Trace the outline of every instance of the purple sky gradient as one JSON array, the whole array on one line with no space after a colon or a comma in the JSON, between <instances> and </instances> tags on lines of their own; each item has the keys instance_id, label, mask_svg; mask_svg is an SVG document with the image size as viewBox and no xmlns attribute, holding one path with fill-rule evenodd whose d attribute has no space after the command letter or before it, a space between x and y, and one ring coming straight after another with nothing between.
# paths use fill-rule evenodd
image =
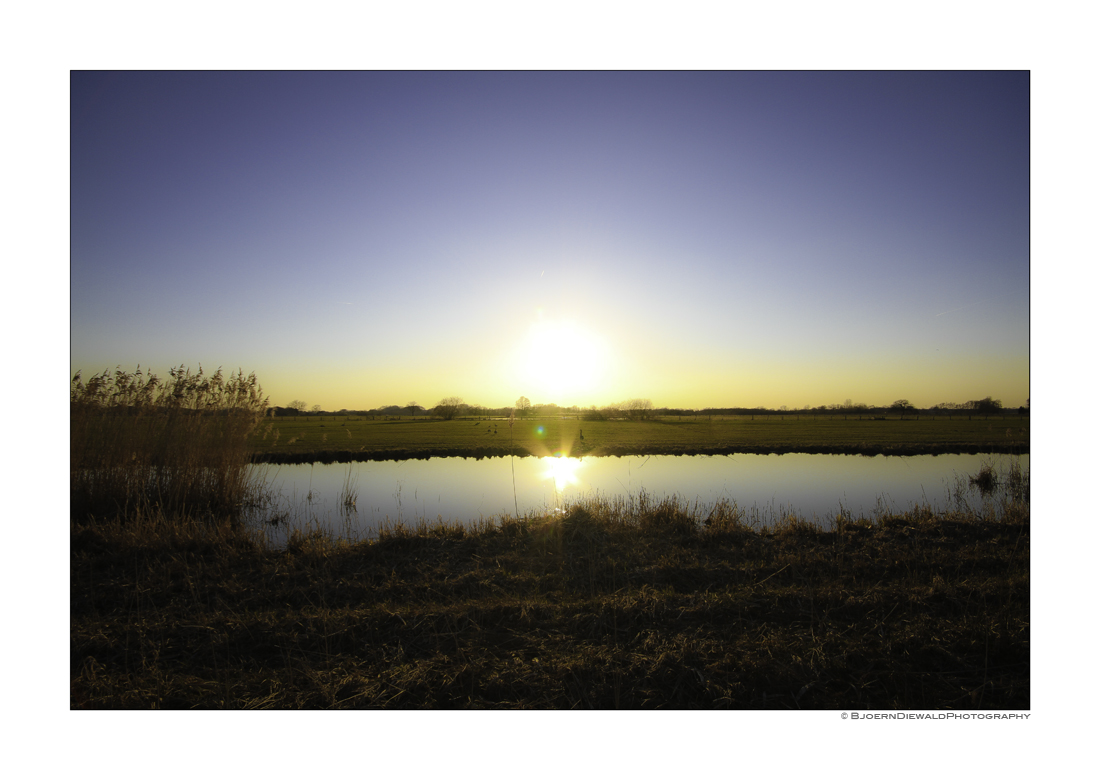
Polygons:
<instances>
[{"instance_id":1,"label":"purple sky gradient","mask_svg":"<svg viewBox=\"0 0 1100 780\"><path fill-rule=\"evenodd\" d=\"M509 405L522 393L534 402L589 405L647 396L658 406L794 406L907 399L920 406L992 395L1011 407L1025 403L1029 392L1030 73L1024 72L480 72L112 72L71 74L71 371L186 365L255 371L276 405L298 398L331 409L360 409L415 400L429 407L448 394L489 406ZM532 326L561 327L574 326L557 348L531 339Z\"/></svg>"}]
</instances>

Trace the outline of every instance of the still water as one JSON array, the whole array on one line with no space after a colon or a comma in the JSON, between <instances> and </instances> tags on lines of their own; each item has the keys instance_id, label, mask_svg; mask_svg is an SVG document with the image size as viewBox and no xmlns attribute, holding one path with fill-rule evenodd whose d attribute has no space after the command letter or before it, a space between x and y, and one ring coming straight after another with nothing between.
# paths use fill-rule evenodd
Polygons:
<instances>
[{"instance_id":1,"label":"still water","mask_svg":"<svg viewBox=\"0 0 1100 780\"><path fill-rule=\"evenodd\" d=\"M792 513L828 527L841 509L865 518L926 504L938 509L952 508L959 497L980 506L979 491L969 485L969 477L990 464L1003 477L1015 461L1027 474L1030 456L982 455L867 456L786 454L780 455L587 457L583 458L438 458L419 460L259 467L274 500L256 512L260 519L282 518L282 526L322 527L336 534L370 539L380 527L440 520L470 524L509 514L547 513L587 497L637 496L642 492L655 499L671 496L707 505L726 499L745 509L749 519L764 524Z\"/></svg>"}]
</instances>

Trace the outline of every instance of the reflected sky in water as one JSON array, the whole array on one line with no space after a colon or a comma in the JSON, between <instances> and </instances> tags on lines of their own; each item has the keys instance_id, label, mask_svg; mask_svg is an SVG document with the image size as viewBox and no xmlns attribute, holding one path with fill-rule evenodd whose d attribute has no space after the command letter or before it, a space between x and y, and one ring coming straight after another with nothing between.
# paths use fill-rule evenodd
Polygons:
<instances>
[{"instance_id":1,"label":"reflected sky in water","mask_svg":"<svg viewBox=\"0 0 1100 780\"><path fill-rule=\"evenodd\" d=\"M438 458L426 460L260 467L277 499L260 513L264 520L276 512L299 524L318 523L340 533L351 532L360 537L373 537L380 525L436 520L474 522L514 513L545 513L586 497L636 496L643 491L656 498L675 495L691 502L733 501L763 522L792 512L827 525L842 510L869 517L883 511L900 511L925 502L942 509L951 506L951 494L960 485L973 503L981 498L969 487L968 477L989 463L1004 474L1015 459L1027 471L1030 456L989 455L877 456L786 454L780 455L595 457L489 458L482 459ZM347 487L355 493L354 510L344 506Z\"/></svg>"}]
</instances>

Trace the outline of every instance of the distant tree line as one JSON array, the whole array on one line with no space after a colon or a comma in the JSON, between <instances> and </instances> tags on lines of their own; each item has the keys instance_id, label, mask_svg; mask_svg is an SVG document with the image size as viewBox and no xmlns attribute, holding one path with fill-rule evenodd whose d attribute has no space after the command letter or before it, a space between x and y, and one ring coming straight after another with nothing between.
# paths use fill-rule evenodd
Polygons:
<instances>
[{"instance_id":1,"label":"distant tree line","mask_svg":"<svg viewBox=\"0 0 1100 780\"><path fill-rule=\"evenodd\" d=\"M599 407L560 406L553 403L534 404L526 396L520 396L513 406L493 407L467 403L460 397L452 396L440 400L434 407L426 408L414 401L401 405L393 404L366 410L352 410L322 411L318 404L308 408L305 402L295 400L285 406L275 406L269 411L275 417L290 416L351 415L374 418L411 416L447 420L471 418L507 417L514 412L517 418L541 418L569 416L591 421L608 420L641 420L670 416L691 418L721 416L789 416L879 418L887 416L914 417L1003 417L1011 414L1029 416L1031 400L1016 409L1005 409L1001 401L991 397L963 402L947 402L920 409L905 399L899 399L888 405L871 405L864 403L854 403L849 399L842 403L816 406L790 407L709 407L698 409L671 407L655 407L650 399L636 398Z\"/></svg>"},{"instance_id":2,"label":"distant tree line","mask_svg":"<svg viewBox=\"0 0 1100 780\"><path fill-rule=\"evenodd\" d=\"M860 419L867 417L899 416L903 417L912 416L985 417L1015 415L1029 415L1029 403L1016 409L1005 409L1001 401L987 397L983 399L956 403L942 403L922 409L915 406L906 399L900 399L888 405L871 405L864 403L853 403L850 399L841 404L795 407L781 406L776 409L761 406L749 408L745 407L706 408L699 410L662 408L655 410L655 414L661 416L774 416L779 415L816 416L854 416Z\"/></svg>"}]
</instances>

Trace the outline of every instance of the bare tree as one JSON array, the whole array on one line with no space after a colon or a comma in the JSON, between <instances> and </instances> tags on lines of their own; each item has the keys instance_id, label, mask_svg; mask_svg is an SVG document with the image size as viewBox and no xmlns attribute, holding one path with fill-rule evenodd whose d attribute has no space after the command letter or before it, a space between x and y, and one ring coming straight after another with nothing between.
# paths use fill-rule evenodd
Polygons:
<instances>
[{"instance_id":1,"label":"bare tree","mask_svg":"<svg viewBox=\"0 0 1100 780\"><path fill-rule=\"evenodd\" d=\"M411 416L415 416L417 408L419 408L419 404L415 401L410 401L406 404L405 408L410 414Z\"/></svg>"},{"instance_id":2,"label":"bare tree","mask_svg":"<svg viewBox=\"0 0 1100 780\"><path fill-rule=\"evenodd\" d=\"M434 412L444 420L453 420L464 403L463 399L458 397L447 397L440 401L435 408Z\"/></svg>"},{"instance_id":3,"label":"bare tree","mask_svg":"<svg viewBox=\"0 0 1100 780\"><path fill-rule=\"evenodd\" d=\"M307 406L305 402L295 399L288 404L288 408L292 409L299 413L304 412Z\"/></svg>"},{"instance_id":4,"label":"bare tree","mask_svg":"<svg viewBox=\"0 0 1100 780\"><path fill-rule=\"evenodd\" d=\"M652 415L653 405L650 399L635 398L622 403L621 407L630 419L640 420L647 419Z\"/></svg>"},{"instance_id":5,"label":"bare tree","mask_svg":"<svg viewBox=\"0 0 1100 780\"><path fill-rule=\"evenodd\" d=\"M515 408L518 415L522 417L527 416L531 408L531 403L529 399L524 396L520 396L515 403Z\"/></svg>"},{"instance_id":6,"label":"bare tree","mask_svg":"<svg viewBox=\"0 0 1100 780\"><path fill-rule=\"evenodd\" d=\"M909 411L915 411L915 407L906 399L900 399L893 403L890 408L895 411L900 413L903 420L905 415Z\"/></svg>"},{"instance_id":7,"label":"bare tree","mask_svg":"<svg viewBox=\"0 0 1100 780\"><path fill-rule=\"evenodd\" d=\"M318 404L314 404L311 408L310 412L314 413L318 413L321 412L321 406Z\"/></svg>"}]
</instances>

